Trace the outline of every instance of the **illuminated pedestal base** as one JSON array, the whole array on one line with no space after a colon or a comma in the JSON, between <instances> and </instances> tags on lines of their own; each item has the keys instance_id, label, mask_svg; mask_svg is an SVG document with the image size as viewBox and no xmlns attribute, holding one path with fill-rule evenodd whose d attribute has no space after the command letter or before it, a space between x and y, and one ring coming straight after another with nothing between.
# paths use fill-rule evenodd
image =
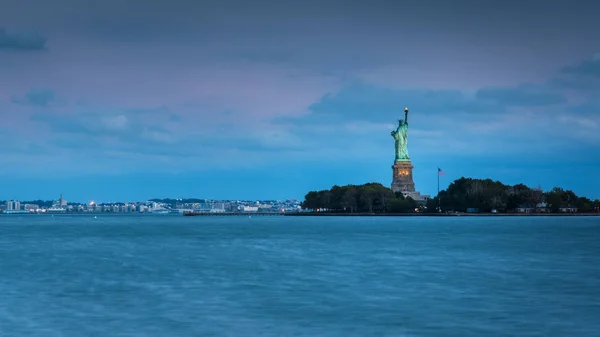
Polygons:
<instances>
[{"instance_id":1,"label":"illuminated pedestal base","mask_svg":"<svg viewBox=\"0 0 600 337\"><path fill-rule=\"evenodd\" d=\"M428 195L422 195L417 191L415 189L415 185L413 179L413 166L410 161L396 161L392 167L393 173L393 178L391 188L393 192L400 192L406 197L410 197L415 200L424 202L431 197Z\"/></svg>"}]
</instances>

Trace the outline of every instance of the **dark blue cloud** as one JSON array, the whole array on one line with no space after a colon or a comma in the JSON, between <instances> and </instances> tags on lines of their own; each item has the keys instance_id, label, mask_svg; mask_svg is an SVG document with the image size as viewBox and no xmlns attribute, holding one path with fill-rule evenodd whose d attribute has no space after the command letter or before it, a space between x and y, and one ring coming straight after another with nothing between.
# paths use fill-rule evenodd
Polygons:
<instances>
[{"instance_id":1,"label":"dark blue cloud","mask_svg":"<svg viewBox=\"0 0 600 337\"><path fill-rule=\"evenodd\" d=\"M490 102L474 99L463 92L455 90L396 89L357 82L348 85L335 94L327 94L319 101L309 107L311 114L296 118L283 118L277 121L281 123L291 122L296 123L332 123L361 120L371 122L386 123L393 122L397 119L404 118L403 110L406 105L411 109L409 120L416 118L436 118L441 116L462 115L468 115L474 119L481 118L489 114L495 114L503 112L505 107L497 102Z\"/></svg>"},{"instance_id":2,"label":"dark blue cloud","mask_svg":"<svg viewBox=\"0 0 600 337\"><path fill-rule=\"evenodd\" d=\"M568 113L580 116L587 116L596 118L600 116L600 100L591 100L584 103L571 106L564 110Z\"/></svg>"},{"instance_id":3,"label":"dark blue cloud","mask_svg":"<svg viewBox=\"0 0 600 337\"><path fill-rule=\"evenodd\" d=\"M54 103L62 102L63 100L57 98L55 93L51 90L43 89L32 89L23 96L24 97L14 96L12 98L12 102L16 104L31 105L41 107L46 107Z\"/></svg>"},{"instance_id":4,"label":"dark blue cloud","mask_svg":"<svg viewBox=\"0 0 600 337\"><path fill-rule=\"evenodd\" d=\"M0 142L10 144L9 146L0 147L0 156L6 159L6 155L18 155L35 157L39 155L43 155L48 153L48 148L46 144L22 139L22 133L13 129L13 128L5 126L0 126ZM2 171L6 166L0 168L0 175Z\"/></svg>"},{"instance_id":5,"label":"dark blue cloud","mask_svg":"<svg viewBox=\"0 0 600 337\"><path fill-rule=\"evenodd\" d=\"M62 114L43 112L34 113L29 119L46 125L54 132L60 134L71 134L87 136L88 138L97 140L106 137L116 139L121 142L133 144L149 143L168 144L173 134L162 125L171 120L172 115L165 107L156 109L137 109L116 111L96 112L86 112L75 114Z\"/></svg>"},{"instance_id":6,"label":"dark blue cloud","mask_svg":"<svg viewBox=\"0 0 600 337\"><path fill-rule=\"evenodd\" d=\"M594 57L583 61L577 65L564 67L562 70L564 73L568 73L585 76L600 78L600 56L596 56Z\"/></svg>"},{"instance_id":7,"label":"dark blue cloud","mask_svg":"<svg viewBox=\"0 0 600 337\"><path fill-rule=\"evenodd\" d=\"M482 123L509 116L516 108L525 111L541 108L547 109L546 114L554 114L570 110L571 117L586 117L595 105L589 106L589 102L583 107L569 106L564 91L567 87L556 79L548 83L537 84L533 83L501 87L487 87L479 89L474 92L455 90L428 90L384 87L360 82L349 83L336 94L327 94L319 101L309 107L310 114L299 117L291 117L280 118L276 122L281 124L310 125L339 124L350 121L362 121L376 123L392 123L397 119L405 117L402 111L406 105L410 108L409 121L417 121L422 125L436 125L439 120L453 118Z\"/></svg>"},{"instance_id":8,"label":"dark blue cloud","mask_svg":"<svg viewBox=\"0 0 600 337\"><path fill-rule=\"evenodd\" d=\"M551 106L565 103L567 101L565 95L548 87L534 84L526 84L514 87L495 87L483 88L477 91L476 98L485 101L491 101L503 106L531 107L540 106Z\"/></svg>"},{"instance_id":9,"label":"dark blue cloud","mask_svg":"<svg viewBox=\"0 0 600 337\"><path fill-rule=\"evenodd\" d=\"M547 84L526 84L509 87L483 88L474 92L453 90L429 90L392 88L354 82L350 84L335 94L329 94L309 107L310 113L296 118L280 118L277 123L291 126L295 133L307 139L319 139L326 146L338 149L348 148L357 153L371 147L374 152L390 145L389 131L395 124L397 119L404 117L403 106L410 108L409 120L411 137L410 148L414 159L433 157L448 161L459 160L469 162L484 158L488 161L497 158L511 159L514 163L524 160L540 160L550 164L557 153L568 153L570 160L579 161L585 157L575 158L576 153L591 153L600 151L596 126L590 116L598 112L598 105L590 101L578 106L570 105L562 92L555 87Z\"/></svg>"},{"instance_id":10,"label":"dark blue cloud","mask_svg":"<svg viewBox=\"0 0 600 337\"><path fill-rule=\"evenodd\" d=\"M47 40L43 37L37 33L17 34L8 34L4 28L0 28L0 50L30 51L38 51L46 49L46 44Z\"/></svg>"},{"instance_id":11,"label":"dark blue cloud","mask_svg":"<svg viewBox=\"0 0 600 337\"><path fill-rule=\"evenodd\" d=\"M256 135L231 135L231 131L216 132L205 132L189 137L179 135L175 132L166 128L164 124L183 123L182 118L165 107L153 109L126 109L99 113L95 112L86 112L75 114L60 114L44 112L38 112L31 115L30 119L47 127L55 134L47 143L62 149L78 151L84 149L101 153L117 152L153 156L166 156L172 158L201 158L209 155L214 156L214 151L225 150L231 150L256 153L273 153L279 151L303 150L302 144L291 142L286 137L287 135L275 132Z\"/></svg>"},{"instance_id":12,"label":"dark blue cloud","mask_svg":"<svg viewBox=\"0 0 600 337\"><path fill-rule=\"evenodd\" d=\"M562 90L571 90L577 92L596 95L595 94L600 91L600 77L596 78L594 77L577 75L573 74L569 74L568 76L562 76L554 78L548 81L548 85L557 89Z\"/></svg>"}]
</instances>

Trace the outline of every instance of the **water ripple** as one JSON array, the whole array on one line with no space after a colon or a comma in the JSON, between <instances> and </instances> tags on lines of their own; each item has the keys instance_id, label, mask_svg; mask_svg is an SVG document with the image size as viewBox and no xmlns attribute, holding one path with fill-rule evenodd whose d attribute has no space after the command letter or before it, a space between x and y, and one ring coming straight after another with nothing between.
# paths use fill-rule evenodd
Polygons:
<instances>
[{"instance_id":1,"label":"water ripple","mask_svg":"<svg viewBox=\"0 0 600 337\"><path fill-rule=\"evenodd\" d=\"M600 336L600 275L596 263L600 250L600 218L578 217L565 221L560 218L428 218L252 218L209 218L108 216L96 218L82 216L5 216L0 218L0 336L386 336Z\"/></svg>"}]
</instances>

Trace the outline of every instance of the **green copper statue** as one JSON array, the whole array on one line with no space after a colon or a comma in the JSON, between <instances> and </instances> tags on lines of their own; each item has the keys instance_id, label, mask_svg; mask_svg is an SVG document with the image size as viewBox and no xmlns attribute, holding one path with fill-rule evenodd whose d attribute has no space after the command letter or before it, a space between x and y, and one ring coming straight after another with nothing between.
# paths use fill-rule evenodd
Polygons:
<instances>
[{"instance_id":1,"label":"green copper statue","mask_svg":"<svg viewBox=\"0 0 600 337\"><path fill-rule=\"evenodd\" d=\"M407 134L408 130L408 125L407 121L408 117L408 108L405 108L405 120L399 120L399 124L396 130L391 132L391 136L395 139L395 162L404 161L411 161L408 153L407 144L408 138Z\"/></svg>"}]
</instances>

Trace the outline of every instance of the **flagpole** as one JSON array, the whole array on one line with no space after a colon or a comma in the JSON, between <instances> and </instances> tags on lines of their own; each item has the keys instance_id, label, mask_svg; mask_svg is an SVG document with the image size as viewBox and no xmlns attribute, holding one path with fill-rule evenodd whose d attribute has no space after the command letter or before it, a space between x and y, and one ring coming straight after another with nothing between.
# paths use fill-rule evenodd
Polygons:
<instances>
[{"instance_id":1,"label":"flagpole","mask_svg":"<svg viewBox=\"0 0 600 337\"><path fill-rule=\"evenodd\" d=\"M438 208L438 212L441 212L440 201L439 195L440 177L440 169L438 166L437 175L437 190Z\"/></svg>"}]
</instances>

